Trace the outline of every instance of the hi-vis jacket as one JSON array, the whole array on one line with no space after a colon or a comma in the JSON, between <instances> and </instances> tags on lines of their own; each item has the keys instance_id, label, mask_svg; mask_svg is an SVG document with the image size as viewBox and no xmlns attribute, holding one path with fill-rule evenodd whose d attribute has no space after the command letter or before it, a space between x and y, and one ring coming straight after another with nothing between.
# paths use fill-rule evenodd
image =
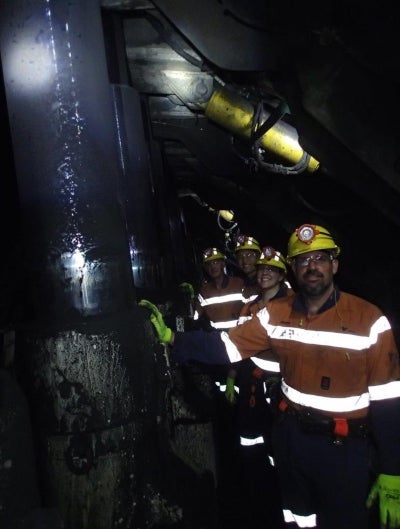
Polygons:
<instances>
[{"instance_id":1,"label":"hi-vis jacket","mask_svg":"<svg viewBox=\"0 0 400 529\"><path fill-rule=\"evenodd\" d=\"M270 395L266 388L266 380L273 375L276 379L277 371L279 371L279 363L275 361L270 362L257 356L253 356L249 360L239 363L236 369L236 374L235 378L239 393L238 398L238 422L240 438L240 445L251 450L253 446L265 444L265 433L269 434L271 419L271 412L268 408L270 401ZM242 309L240 314L238 323L241 324L249 320L265 306L261 292L254 300L247 303ZM293 291L283 284L273 299L284 297L288 295L293 295Z\"/></svg>"},{"instance_id":2,"label":"hi-vis jacket","mask_svg":"<svg viewBox=\"0 0 400 529\"><path fill-rule=\"evenodd\" d=\"M331 297L316 315L308 316L300 295L273 300L250 320L228 332L216 333L177 333L172 351L175 358L180 362L193 359L206 363L226 363L239 361L243 358L256 356L262 351L268 350L268 361L275 362L279 365L282 378L281 391L289 403L298 408L311 408L315 411L332 417L359 418L368 416L368 422L378 450L379 460L379 472L400 475L400 383L399 356L389 321L376 306L356 296L335 290Z\"/></svg>"},{"instance_id":3,"label":"hi-vis jacket","mask_svg":"<svg viewBox=\"0 0 400 529\"><path fill-rule=\"evenodd\" d=\"M261 310L266 305L262 299L262 294L260 293L255 299L245 304L240 313L238 324L242 324L249 320ZM267 353L261 352L256 356L252 356L252 361L261 369L265 371L271 371L276 373L280 371L280 366L276 359L268 360L268 358L272 356ZM294 295L294 291L283 284L273 299L276 299Z\"/></svg>"},{"instance_id":4,"label":"hi-vis jacket","mask_svg":"<svg viewBox=\"0 0 400 529\"><path fill-rule=\"evenodd\" d=\"M211 326L216 329L229 329L237 325L239 314L244 304L243 293L243 280L238 277L231 277L225 275L222 284L222 288L217 288L213 281L204 281L202 285L195 304L194 320L202 318L208 319Z\"/></svg>"},{"instance_id":5,"label":"hi-vis jacket","mask_svg":"<svg viewBox=\"0 0 400 529\"><path fill-rule=\"evenodd\" d=\"M244 277L244 287L243 291L244 303L246 304L256 299L257 297L260 293L261 292L261 288L257 280L257 276L255 275L255 276L250 278L247 276Z\"/></svg>"}]
</instances>

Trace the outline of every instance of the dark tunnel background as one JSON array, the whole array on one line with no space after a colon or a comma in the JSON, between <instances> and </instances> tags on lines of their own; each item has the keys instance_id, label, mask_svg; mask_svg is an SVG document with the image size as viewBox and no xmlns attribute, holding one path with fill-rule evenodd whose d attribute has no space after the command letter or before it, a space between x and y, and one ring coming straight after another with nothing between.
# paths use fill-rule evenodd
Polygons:
<instances>
[{"instance_id":1,"label":"dark tunnel background","mask_svg":"<svg viewBox=\"0 0 400 529\"><path fill-rule=\"evenodd\" d=\"M398 328L399 312L395 284L400 254L397 245L399 223L397 177L388 183L389 176L377 174L357 157L352 144L361 141L356 135L365 116L357 114L358 110L367 112L377 105L374 96L378 89L386 91L386 107L391 106L393 114L375 112L368 115L368 128L364 133L363 151L375 150L378 157L385 143L397 154L398 128L394 126L397 106L391 96L397 86L396 62L390 60L390 45L395 37L391 34L390 14L382 14L375 30L385 26L387 32L373 53L365 42L359 42L359 53L364 52L364 68L358 76L355 67L351 78L343 79L341 85L315 85L315 95L331 90L331 108L325 108L326 114L344 108L333 117L338 119L337 136L345 126L349 139L347 145L340 142L304 111L304 101L308 95L305 86L299 86L299 79L287 89L288 97L293 97L293 108L303 100L303 107L288 118L297 126L303 145L319 160L319 153L327 155L316 174L305 172L294 175L275 174L258 168L249 154L247 142L228 134L198 113L177 115L162 108L164 121L150 105L165 104L152 86L140 94L144 120L149 128L147 142L157 171L163 172L170 193L176 201L169 226L161 223L157 228L162 232L184 231L186 247L175 259L171 279L196 281L201 270L197 259L203 247L216 244L225 246L225 232L218 226L217 215L209 210L232 209L240 232L254 234L262 244L271 244L285 251L288 237L292 230L303 222L319 222L329 227L336 236L342 249L339 281L343 288L370 299L391 314L394 325ZM23 310L26 300L23 251L25 247L18 201L18 192L4 90L3 78L0 88L3 130L3 169L2 188L3 242L7 250L2 260L3 273L2 320L4 326L15 318L13 311ZM123 8L116 2L103 3L103 17L110 81L116 85L126 83L140 88L147 82L140 68L149 70L155 67L150 61L137 66L137 80L121 65L125 51L119 48L124 37L130 45L130 20L142 20L154 13L168 12L169 2L144 8L136 14L129 11L129 1ZM331 24L333 29L345 31L350 40L362 39L357 26L364 23L362 41L367 40L370 17L363 10L356 14L358 5L355 1L345 12L343 5L326 7L322 15L314 14L304 32L301 46L313 24ZM287 71L252 71L250 63L241 71L227 69L224 73L232 83L250 90L257 82L263 87L265 80L281 89L294 68L290 62ZM256 4L244 17L249 24L257 15L262 26L267 15L280 13L272 2L263 8ZM225 10L234 9L244 16L240 2L226 2ZM310 53L297 59L301 63L316 61L310 50L303 48ZM364 75L373 88L357 92ZM284 35L288 34L296 14L290 11ZM234 51L226 49L226 63L234 62ZM174 243L168 242L162 252L175 252ZM137 37L138 47L147 36L143 29ZM326 60L335 54L328 48L329 56L323 57L324 47L317 53ZM386 56L376 72L380 52ZM320 71L316 65L308 74L317 76ZM160 280L161 288L169 289L168 281ZM353 114L344 112L351 102ZM389 165L390 160L381 159L381 166ZM212 49L218 59L222 50ZM390 168L396 172L397 157ZM203 24L202 11L198 22L199 28ZM345 13L353 15L344 23ZM150 149L156 143L156 155ZM223 69L216 63L217 74ZM180 30L178 17L176 32Z\"/></svg>"},{"instance_id":2,"label":"dark tunnel background","mask_svg":"<svg viewBox=\"0 0 400 529\"><path fill-rule=\"evenodd\" d=\"M303 222L327 226L342 250L337 282L342 289L372 301L388 315L400 346L400 306L398 301L399 239L400 224L398 62L394 55L398 38L396 21L391 12L367 7L360 2L328 2L317 12L306 2L294 8L281 2L202 1L201 5L191 0L128 1L104 0L101 4L52 1L49 5L60 22L54 42L59 55L72 42L77 75L76 92L72 97L68 83L56 99L64 110L74 97L82 105L84 149L65 126L72 114L57 118L53 98L37 101L31 93L20 99L4 66L0 97L3 155L0 201L2 215L1 302L0 317L4 340L15 330L15 360L9 369L26 392L32 423L40 499L19 498L25 509L41 506L60 511L66 529L214 528L216 523L213 490L214 455L207 422L201 420L182 397L183 372L168 363L136 301L146 296L163 307L172 326L186 318L188 307L177 286L184 280L198 286L201 276L200 253L208 245L226 249L230 272L236 273L231 233L253 234L262 245L272 245L285 253L289 234ZM297 133L300 149L320 162L317 170L281 171L294 165L292 160L276 154L273 145L259 147L216 109L218 120L210 113L212 95L227 87L256 111L262 109L274 117L283 102L287 111L278 119ZM68 273L61 257L74 253L69 221L74 211L66 209L55 168L63 162L65 144L81 162L72 168L81 209L78 220L83 246L93 267L76 278ZM34 13L46 28L42 1L2 7L2 62L8 59L7 48ZM115 363L103 377L116 380L124 405L107 384L98 389L91 377L116 349ZM77 30L70 42L62 29L66 21ZM234 222L221 221L219 210L233 210ZM41 207L30 210L26 204L31 192ZM90 126L98 117L99 146ZM87 353L88 343L99 353L95 359ZM88 368L79 365L79 355L88 359ZM208 394L199 376L197 390ZM109 409L104 403L107 399L119 409ZM202 502L211 506L205 514L200 507ZM35 487L35 471L27 480ZM22 138L27 131L33 145ZM54 130L66 131L55 139ZM109 488L92 484L110 482Z\"/></svg>"}]
</instances>

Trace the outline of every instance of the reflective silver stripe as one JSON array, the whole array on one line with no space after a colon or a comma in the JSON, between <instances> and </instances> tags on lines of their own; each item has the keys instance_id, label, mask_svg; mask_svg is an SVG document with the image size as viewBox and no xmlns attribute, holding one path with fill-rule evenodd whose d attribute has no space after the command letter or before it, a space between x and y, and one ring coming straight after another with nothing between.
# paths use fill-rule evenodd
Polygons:
<instances>
[{"instance_id":1,"label":"reflective silver stripe","mask_svg":"<svg viewBox=\"0 0 400 529\"><path fill-rule=\"evenodd\" d=\"M237 326L237 319L233 320L227 321L222 321L218 322L210 321L210 325L214 328L219 329L225 329L232 328Z\"/></svg>"},{"instance_id":2,"label":"reflective silver stripe","mask_svg":"<svg viewBox=\"0 0 400 529\"><path fill-rule=\"evenodd\" d=\"M269 461L271 465L271 466L275 467L275 461L273 457L269 455L268 456Z\"/></svg>"},{"instance_id":3,"label":"reflective silver stripe","mask_svg":"<svg viewBox=\"0 0 400 529\"><path fill-rule=\"evenodd\" d=\"M237 321L238 325L239 325L244 323L252 318L251 314L250 316L240 316L238 319L238 323Z\"/></svg>"},{"instance_id":4,"label":"reflective silver stripe","mask_svg":"<svg viewBox=\"0 0 400 529\"><path fill-rule=\"evenodd\" d=\"M371 342L372 344L376 343L379 335L380 334L386 331L392 329L388 320L385 316L382 316L372 325L370 333Z\"/></svg>"},{"instance_id":5,"label":"reflective silver stripe","mask_svg":"<svg viewBox=\"0 0 400 529\"><path fill-rule=\"evenodd\" d=\"M221 296L216 296L208 298L205 298L199 295L198 298L200 303L202 307L216 304L220 304L233 301L241 301L243 300L242 295L241 293L231 293L233 294L228 294Z\"/></svg>"},{"instance_id":6,"label":"reflective silver stripe","mask_svg":"<svg viewBox=\"0 0 400 529\"><path fill-rule=\"evenodd\" d=\"M227 332L221 332L221 338L224 343L230 362L236 362L242 360L242 358L236 345L231 341ZM279 372L279 362L270 361L261 359L257 357L251 357L251 360L258 366L263 369L270 371Z\"/></svg>"},{"instance_id":7,"label":"reflective silver stripe","mask_svg":"<svg viewBox=\"0 0 400 529\"><path fill-rule=\"evenodd\" d=\"M309 528L317 526L316 521L316 514L312 514L305 516L292 513L289 509L283 509L284 522L291 523L295 522L299 528Z\"/></svg>"},{"instance_id":8,"label":"reflective silver stripe","mask_svg":"<svg viewBox=\"0 0 400 529\"><path fill-rule=\"evenodd\" d=\"M267 326L269 321L270 316L269 313L265 307L264 308L257 312L256 314L259 319L262 326L266 329Z\"/></svg>"},{"instance_id":9,"label":"reflective silver stripe","mask_svg":"<svg viewBox=\"0 0 400 529\"><path fill-rule=\"evenodd\" d=\"M281 389L285 396L291 401L302 406L315 408L316 409L332 412L347 412L362 409L368 407L370 397L369 393L347 397L325 397L308 394L298 391L286 384L282 378L281 385Z\"/></svg>"},{"instance_id":10,"label":"reflective silver stripe","mask_svg":"<svg viewBox=\"0 0 400 529\"><path fill-rule=\"evenodd\" d=\"M261 444L265 443L264 442L264 440L263 436L259 436L255 438L248 438L241 436L240 437L240 445L245 446L253 446Z\"/></svg>"},{"instance_id":11,"label":"reflective silver stripe","mask_svg":"<svg viewBox=\"0 0 400 529\"><path fill-rule=\"evenodd\" d=\"M400 397L400 381L392 381L381 385L369 386L370 399L373 401L387 399L391 398Z\"/></svg>"},{"instance_id":12,"label":"reflective silver stripe","mask_svg":"<svg viewBox=\"0 0 400 529\"><path fill-rule=\"evenodd\" d=\"M251 359L255 365L256 365L262 369L268 371L276 372L280 372L280 365L278 361L267 360L256 357L251 357Z\"/></svg>"},{"instance_id":13,"label":"reflective silver stripe","mask_svg":"<svg viewBox=\"0 0 400 529\"><path fill-rule=\"evenodd\" d=\"M236 346L230 339L228 333L223 331L220 336L225 346L228 357L231 363L236 362L242 360L242 358L237 347Z\"/></svg>"},{"instance_id":14,"label":"reflective silver stripe","mask_svg":"<svg viewBox=\"0 0 400 529\"><path fill-rule=\"evenodd\" d=\"M225 343L226 352L231 362L238 362L239 360L243 360L239 352L239 350L229 337L228 332L221 332L221 340ZM251 359L257 366L268 371L274 371L275 373L279 373L279 362L275 362L272 360L264 360L255 356L252 356Z\"/></svg>"},{"instance_id":15,"label":"reflective silver stripe","mask_svg":"<svg viewBox=\"0 0 400 529\"><path fill-rule=\"evenodd\" d=\"M216 322L210 321L210 325L214 328L219 329L226 329L236 327L238 323L237 319L233 320L231 320L223 322ZM194 321L199 319L199 314L197 310L196 310L193 317Z\"/></svg>"},{"instance_id":16,"label":"reflective silver stripe","mask_svg":"<svg viewBox=\"0 0 400 529\"><path fill-rule=\"evenodd\" d=\"M356 350L362 350L367 348L376 343L379 335L380 334L390 329L390 325L386 317L382 316L371 326L370 335L366 336L357 335L346 333L333 332L310 330L302 328L277 326L269 324L269 316L266 307L256 314L261 324L266 330L269 337L278 340L286 340L297 341L302 343L320 345L338 348L338 347Z\"/></svg>"},{"instance_id":17,"label":"reflective silver stripe","mask_svg":"<svg viewBox=\"0 0 400 529\"><path fill-rule=\"evenodd\" d=\"M225 393L227 387L226 384L222 384L218 381L215 381L215 385L219 388L219 391ZM240 390L238 386L234 386L234 390L238 395Z\"/></svg>"},{"instance_id":18,"label":"reflective silver stripe","mask_svg":"<svg viewBox=\"0 0 400 529\"><path fill-rule=\"evenodd\" d=\"M257 298L258 295L256 294L254 294L252 295L247 298L243 296L242 299L244 303L248 303L248 302L252 301Z\"/></svg>"},{"instance_id":19,"label":"reflective silver stripe","mask_svg":"<svg viewBox=\"0 0 400 529\"><path fill-rule=\"evenodd\" d=\"M291 327L274 326L269 324L265 327L270 338L275 339L296 341L302 343L327 346L327 347L344 348L355 350L363 350L367 348L371 345L369 337L333 332L309 330L301 328Z\"/></svg>"}]
</instances>

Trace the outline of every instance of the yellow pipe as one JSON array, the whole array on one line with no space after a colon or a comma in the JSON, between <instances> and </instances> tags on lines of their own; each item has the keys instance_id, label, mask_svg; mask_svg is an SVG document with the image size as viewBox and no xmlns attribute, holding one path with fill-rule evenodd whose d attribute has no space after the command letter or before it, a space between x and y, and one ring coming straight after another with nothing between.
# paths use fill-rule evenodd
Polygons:
<instances>
[{"instance_id":1,"label":"yellow pipe","mask_svg":"<svg viewBox=\"0 0 400 529\"><path fill-rule=\"evenodd\" d=\"M206 106L205 113L208 118L238 136L249 139L251 134L252 123L255 110L252 104L244 98L237 94L225 88L219 88L214 92ZM304 151L298 143L298 135L296 129L290 125L280 120L267 131L260 139L260 143L264 149L275 154L289 165L295 165L300 161L303 155ZM315 158L310 157L307 167L307 171L312 172L316 171L320 164ZM268 118L270 114L264 111L261 117L261 122L263 122Z\"/></svg>"}]
</instances>

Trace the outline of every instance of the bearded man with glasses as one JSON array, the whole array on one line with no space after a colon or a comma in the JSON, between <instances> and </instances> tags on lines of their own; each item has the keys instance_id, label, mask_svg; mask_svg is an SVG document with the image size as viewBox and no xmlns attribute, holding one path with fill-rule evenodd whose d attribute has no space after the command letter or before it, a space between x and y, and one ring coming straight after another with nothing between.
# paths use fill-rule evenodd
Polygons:
<instances>
[{"instance_id":1,"label":"bearded man with glasses","mask_svg":"<svg viewBox=\"0 0 400 529\"><path fill-rule=\"evenodd\" d=\"M278 415L273 425L272 440L275 461L280 483L285 523L290 527L329 529L367 529L371 520L368 509L378 500L381 529L400 529L400 381L399 354L389 320L378 307L362 298L340 290L334 281L339 265L340 250L327 228L312 224L303 224L289 237L287 258L297 284L295 296L272 300L250 320L226 333L215 333L207 336L194 333L173 333L165 326L161 314L146 300L140 303L151 310L151 320L161 342L170 344L173 357L181 363L193 359L204 362L237 362L244 358L263 356L266 361L278 363L281 374L281 396Z\"/></svg>"}]
</instances>

